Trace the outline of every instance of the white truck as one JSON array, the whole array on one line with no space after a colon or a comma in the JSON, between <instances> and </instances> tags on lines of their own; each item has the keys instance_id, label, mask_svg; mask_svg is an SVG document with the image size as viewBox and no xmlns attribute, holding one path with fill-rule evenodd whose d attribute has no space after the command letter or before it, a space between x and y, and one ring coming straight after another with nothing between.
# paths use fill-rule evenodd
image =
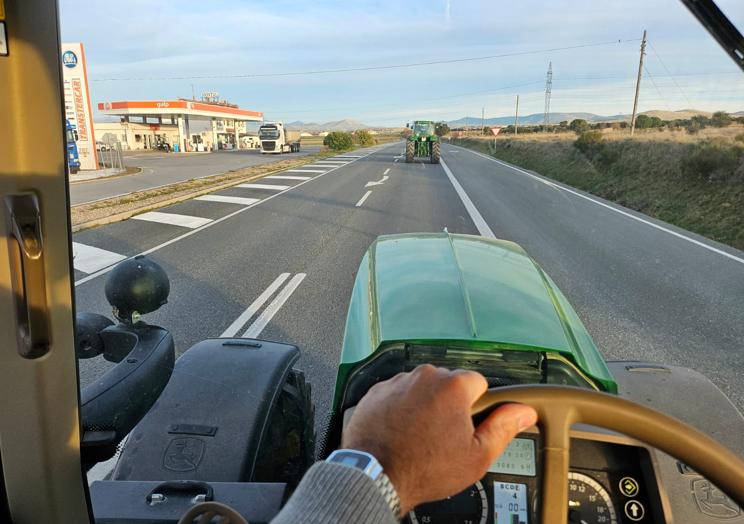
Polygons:
<instances>
[{"instance_id":1,"label":"white truck","mask_svg":"<svg viewBox=\"0 0 744 524\"><path fill-rule=\"evenodd\" d=\"M288 131L282 122L269 122L260 126L258 131L261 144L261 153L278 153L296 152L300 151L300 131Z\"/></svg>"}]
</instances>

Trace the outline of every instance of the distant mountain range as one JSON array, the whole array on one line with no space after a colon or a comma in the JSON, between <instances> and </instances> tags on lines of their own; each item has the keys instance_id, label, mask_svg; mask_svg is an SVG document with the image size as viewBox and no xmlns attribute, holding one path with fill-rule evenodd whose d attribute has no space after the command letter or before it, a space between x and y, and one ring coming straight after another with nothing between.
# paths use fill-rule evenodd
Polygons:
<instances>
[{"instance_id":1,"label":"distant mountain range","mask_svg":"<svg viewBox=\"0 0 744 524\"><path fill-rule=\"evenodd\" d=\"M310 132L335 131L353 131L363 129L367 129L370 127L358 121L351 119L344 119L342 120L334 121L323 123L316 123L312 122L308 123L300 121L288 122L285 126L289 129Z\"/></svg>"},{"instance_id":2,"label":"distant mountain range","mask_svg":"<svg viewBox=\"0 0 744 524\"><path fill-rule=\"evenodd\" d=\"M575 119L582 119L593 122L630 121L631 114L622 114L606 116L582 112L573 112L559 113L549 113L549 121L554 124L563 121L571 121ZM692 109L684 109L676 111L650 110L640 113L650 116L656 116L664 120L686 119L696 115L710 116L712 112ZM456 120L448 121L449 126L481 126L481 117L464 117ZM519 116L519 123L525 125L542 124L544 120L544 113L534 113L532 114ZM509 125L514 123L514 115L483 119L484 125ZM744 111L730 114L733 116L741 116Z\"/></svg>"}]
</instances>

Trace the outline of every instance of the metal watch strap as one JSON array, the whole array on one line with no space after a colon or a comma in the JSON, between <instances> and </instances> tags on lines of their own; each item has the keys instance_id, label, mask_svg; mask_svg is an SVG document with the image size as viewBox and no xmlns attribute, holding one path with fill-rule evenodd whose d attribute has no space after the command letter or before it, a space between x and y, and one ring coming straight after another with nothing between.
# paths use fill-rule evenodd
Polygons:
<instances>
[{"instance_id":1,"label":"metal watch strap","mask_svg":"<svg viewBox=\"0 0 744 524\"><path fill-rule=\"evenodd\" d=\"M374 481L375 485L377 486L383 496L384 499L392 511L396 518L399 518L401 509L399 496L395 488L387 475L383 471Z\"/></svg>"}]
</instances>

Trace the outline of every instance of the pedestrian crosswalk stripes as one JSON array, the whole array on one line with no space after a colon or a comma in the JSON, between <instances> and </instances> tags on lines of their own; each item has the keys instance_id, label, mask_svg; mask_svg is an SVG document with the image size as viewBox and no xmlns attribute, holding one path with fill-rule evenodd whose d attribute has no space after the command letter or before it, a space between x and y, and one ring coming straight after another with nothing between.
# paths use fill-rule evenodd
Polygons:
<instances>
[{"instance_id":1,"label":"pedestrian crosswalk stripes","mask_svg":"<svg viewBox=\"0 0 744 524\"><path fill-rule=\"evenodd\" d=\"M158 212L149 212L134 216L131 219L153 222L185 227L192 229L200 227L212 221L211 219L200 217L179 214Z\"/></svg>"},{"instance_id":2,"label":"pedestrian crosswalk stripes","mask_svg":"<svg viewBox=\"0 0 744 524\"><path fill-rule=\"evenodd\" d=\"M267 179L288 180L303 181L309 180L313 177L307 176L284 175L273 175L265 177Z\"/></svg>"},{"instance_id":3,"label":"pedestrian crosswalk stripes","mask_svg":"<svg viewBox=\"0 0 744 524\"><path fill-rule=\"evenodd\" d=\"M72 242L73 252L73 265L76 270L89 274L116 263L127 258L125 255L88 245L76 242Z\"/></svg>"},{"instance_id":4,"label":"pedestrian crosswalk stripes","mask_svg":"<svg viewBox=\"0 0 744 524\"><path fill-rule=\"evenodd\" d=\"M220 195L215 195L209 194L197 197L193 200L218 202L238 204L246 206L254 204L261 200L256 198L239 197Z\"/></svg>"},{"instance_id":5,"label":"pedestrian crosswalk stripes","mask_svg":"<svg viewBox=\"0 0 744 524\"><path fill-rule=\"evenodd\" d=\"M279 185L270 184L250 183L244 184L239 184L234 187L249 189L256 189L273 190L280 191L288 189L293 186Z\"/></svg>"}]
</instances>

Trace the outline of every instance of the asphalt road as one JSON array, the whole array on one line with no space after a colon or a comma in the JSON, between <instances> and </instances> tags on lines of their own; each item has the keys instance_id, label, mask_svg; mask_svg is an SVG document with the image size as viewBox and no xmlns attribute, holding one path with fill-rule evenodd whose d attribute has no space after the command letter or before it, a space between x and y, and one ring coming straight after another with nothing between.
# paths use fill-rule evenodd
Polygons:
<instances>
[{"instance_id":1,"label":"asphalt road","mask_svg":"<svg viewBox=\"0 0 744 524\"><path fill-rule=\"evenodd\" d=\"M74 205L160 186L180 182L194 178L220 174L233 170L251 166L277 162L289 157L304 156L320 151L320 146L304 146L299 153L277 155L273 154L261 154L259 150L242 150L220 151L212 153L185 154L144 152L140 154L128 155L124 157L124 165L143 168L140 173L130 175L99 179L71 184L70 189L71 204Z\"/></svg>"},{"instance_id":2,"label":"asphalt road","mask_svg":"<svg viewBox=\"0 0 744 524\"><path fill-rule=\"evenodd\" d=\"M133 219L76 234L76 272L77 307L81 311L110 312L103 295L106 266L120 257L146 252L166 269L171 279L170 303L144 319L172 329L179 353L203 338L220 336L228 330L297 344L303 352L301 363L312 383L321 421L330 403L341 344L346 310L356 269L366 248L378 234L447 230L459 233L490 234L518 242L540 263L571 301L607 359L635 359L687 366L705 373L728 395L739 409L744 411L744 387L741 357L744 342L744 254L656 220L508 166L468 150L444 145L442 165L402 162L402 143L352 153L369 156L323 161L279 176L312 177L305 180L286 178L262 179L261 184L283 186L287 189L232 188L215 194L238 203L193 200L158 211L203 219L172 225L173 216L156 216L147 221ZM261 303L256 316L235 322L273 284L282 291ZM104 369L101 361L84 361L81 365L82 380L87 383Z\"/></svg>"}]
</instances>

